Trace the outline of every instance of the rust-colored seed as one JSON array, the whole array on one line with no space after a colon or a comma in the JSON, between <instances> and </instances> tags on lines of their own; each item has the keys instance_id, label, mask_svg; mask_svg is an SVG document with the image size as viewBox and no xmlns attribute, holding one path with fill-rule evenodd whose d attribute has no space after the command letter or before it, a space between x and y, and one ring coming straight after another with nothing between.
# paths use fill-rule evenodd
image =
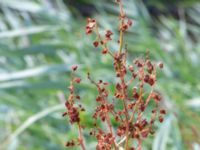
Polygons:
<instances>
[{"instance_id":1,"label":"rust-colored seed","mask_svg":"<svg viewBox=\"0 0 200 150\"><path fill-rule=\"evenodd\" d=\"M132 20L130 19L129 18L127 24L130 26L132 26Z\"/></svg>"},{"instance_id":2,"label":"rust-colored seed","mask_svg":"<svg viewBox=\"0 0 200 150\"><path fill-rule=\"evenodd\" d=\"M134 69L132 65L129 65L128 68L131 73L132 71L133 73Z\"/></svg>"},{"instance_id":3,"label":"rust-colored seed","mask_svg":"<svg viewBox=\"0 0 200 150\"><path fill-rule=\"evenodd\" d=\"M102 54L107 54L108 53L108 49L106 48L105 47L102 51Z\"/></svg>"},{"instance_id":4,"label":"rust-colored seed","mask_svg":"<svg viewBox=\"0 0 200 150\"><path fill-rule=\"evenodd\" d=\"M159 63L158 67L159 65L159 68L163 69L162 68L164 67L163 63Z\"/></svg>"},{"instance_id":5,"label":"rust-colored seed","mask_svg":"<svg viewBox=\"0 0 200 150\"><path fill-rule=\"evenodd\" d=\"M101 97L99 96L97 96L96 99L97 102L101 101Z\"/></svg>"},{"instance_id":6,"label":"rust-colored seed","mask_svg":"<svg viewBox=\"0 0 200 150\"><path fill-rule=\"evenodd\" d=\"M152 113L156 113L156 109L154 109L153 108Z\"/></svg>"},{"instance_id":7,"label":"rust-colored seed","mask_svg":"<svg viewBox=\"0 0 200 150\"><path fill-rule=\"evenodd\" d=\"M67 112L64 112L62 115L63 117L67 115Z\"/></svg>"},{"instance_id":8,"label":"rust-colored seed","mask_svg":"<svg viewBox=\"0 0 200 150\"><path fill-rule=\"evenodd\" d=\"M98 41L94 41L93 43L94 47L97 47L99 45Z\"/></svg>"},{"instance_id":9,"label":"rust-colored seed","mask_svg":"<svg viewBox=\"0 0 200 150\"><path fill-rule=\"evenodd\" d=\"M161 109L160 112L160 114L166 114L166 111L163 109Z\"/></svg>"},{"instance_id":10,"label":"rust-colored seed","mask_svg":"<svg viewBox=\"0 0 200 150\"><path fill-rule=\"evenodd\" d=\"M80 96L78 95L76 95L76 99L80 100Z\"/></svg>"},{"instance_id":11,"label":"rust-colored seed","mask_svg":"<svg viewBox=\"0 0 200 150\"><path fill-rule=\"evenodd\" d=\"M74 71L76 71L78 67L77 65L74 65L70 68Z\"/></svg>"},{"instance_id":12,"label":"rust-colored seed","mask_svg":"<svg viewBox=\"0 0 200 150\"><path fill-rule=\"evenodd\" d=\"M73 80L77 83L80 83L81 82L81 78L77 77Z\"/></svg>"},{"instance_id":13,"label":"rust-colored seed","mask_svg":"<svg viewBox=\"0 0 200 150\"><path fill-rule=\"evenodd\" d=\"M155 82L153 78L151 76L148 80L149 85L152 85L150 86L154 85Z\"/></svg>"},{"instance_id":14,"label":"rust-colored seed","mask_svg":"<svg viewBox=\"0 0 200 150\"><path fill-rule=\"evenodd\" d=\"M161 116L159 116L159 121L161 124L164 120L165 119Z\"/></svg>"},{"instance_id":15,"label":"rust-colored seed","mask_svg":"<svg viewBox=\"0 0 200 150\"><path fill-rule=\"evenodd\" d=\"M149 82L150 77L149 74L146 74L144 78L145 83L146 82Z\"/></svg>"},{"instance_id":16,"label":"rust-colored seed","mask_svg":"<svg viewBox=\"0 0 200 150\"><path fill-rule=\"evenodd\" d=\"M149 133L149 129L144 129L141 133L142 137L145 138L147 137Z\"/></svg>"}]
</instances>

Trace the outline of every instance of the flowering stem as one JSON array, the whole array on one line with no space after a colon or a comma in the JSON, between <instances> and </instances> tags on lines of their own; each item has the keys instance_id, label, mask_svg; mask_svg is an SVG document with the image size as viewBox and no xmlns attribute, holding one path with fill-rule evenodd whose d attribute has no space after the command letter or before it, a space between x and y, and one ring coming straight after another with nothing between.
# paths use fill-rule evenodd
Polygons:
<instances>
[{"instance_id":1,"label":"flowering stem","mask_svg":"<svg viewBox=\"0 0 200 150\"><path fill-rule=\"evenodd\" d=\"M83 140L82 132L80 122L78 122L78 130L79 138L78 138L80 145L82 149L83 150L85 150L85 148Z\"/></svg>"},{"instance_id":2,"label":"flowering stem","mask_svg":"<svg viewBox=\"0 0 200 150\"><path fill-rule=\"evenodd\" d=\"M96 30L95 31L99 42L103 41L102 40L101 36L99 32L99 28L97 23L95 24L95 28ZM109 50L108 51L108 53L113 59L114 57L111 51ZM107 47L107 44L105 42L102 47L108 49Z\"/></svg>"},{"instance_id":3,"label":"flowering stem","mask_svg":"<svg viewBox=\"0 0 200 150\"><path fill-rule=\"evenodd\" d=\"M113 137L113 135L112 126L110 120L108 113L108 111L106 115L106 120L109 130ZM117 150L117 144L116 144L114 139L113 138L114 149Z\"/></svg>"},{"instance_id":4,"label":"flowering stem","mask_svg":"<svg viewBox=\"0 0 200 150\"><path fill-rule=\"evenodd\" d=\"M126 84L124 80L124 76L122 74L121 76L121 81L123 88L123 97L122 102L123 100L123 106L125 110L126 129L126 133L125 135L126 139L125 146L125 150L129 149L128 148L129 132L129 119L127 107L126 100L127 96L126 95L126 89L125 91ZM123 19L124 13L122 8L122 4L120 3L119 2L120 8L120 13L121 23L119 27L120 31L119 40L119 52L118 50L119 56L122 52L123 44L123 38L124 30L123 32L122 28L124 21L124 17ZM120 72L121 75L121 65L119 62L119 66L118 64Z\"/></svg>"},{"instance_id":5,"label":"flowering stem","mask_svg":"<svg viewBox=\"0 0 200 150\"><path fill-rule=\"evenodd\" d=\"M124 78L121 78L121 80L123 87L123 95L124 95L122 100L123 102L123 106L125 110L126 125L126 135L125 150L129 149L128 148L128 144L129 134L129 117L126 101L126 97L127 99L125 87L126 86L125 83Z\"/></svg>"},{"instance_id":6,"label":"flowering stem","mask_svg":"<svg viewBox=\"0 0 200 150\"><path fill-rule=\"evenodd\" d=\"M151 96L151 95L153 92L155 84L151 87L151 90L146 100L145 106L147 106L150 100ZM156 79L156 70L155 68L154 75ZM155 65L154 67L156 67Z\"/></svg>"},{"instance_id":7,"label":"flowering stem","mask_svg":"<svg viewBox=\"0 0 200 150\"><path fill-rule=\"evenodd\" d=\"M121 54L123 45L123 32L124 31L120 30L120 40L119 38L120 43L119 50L119 54Z\"/></svg>"},{"instance_id":8,"label":"flowering stem","mask_svg":"<svg viewBox=\"0 0 200 150\"><path fill-rule=\"evenodd\" d=\"M136 150L141 150L141 144L142 144L140 139L138 139L138 144Z\"/></svg>"},{"instance_id":9,"label":"flowering stem","mask_svg":"<svg viewBox=\"0 0 200 150\"><path fill-rule=\"evenodd\" d=\"M120 12L120 16L119 16L121 20L122 21L118 23L120 23L119 26L120 33L119 38L120 45L119 48L119 54L121 54L123 45L123 36L124 30L123 32L122 27L124 23L124 18L125 14L123 10L122 4L123 3L119 2Z\"/></svg>"},{"instance_id":10,"label":"flowering stem","mask_svg":"<svg viewBox=\"0 0 200 150\"><path fill-rule=\"evenodd\" d=\"M123 106L125 110L126 124L126 135L125 150L129 149L128 148L128 144L129 134L129 119L127 107L126 100L127 96L126 95L126 89L125 91L126 84L124 80L124 76L122 74L121 76L121 81L123 88L123 97L122 102L123 100ZM119 45L120 43L119 48L119 56L122 52L123 42L123 32L124 31L120 30L120 34L119 43L120 41ZM118 67L119 65L120 75L121 73L121 64L119 63ZM123 20L122 18L122 22L123 24Z\"/></svg>"}]
</instances>

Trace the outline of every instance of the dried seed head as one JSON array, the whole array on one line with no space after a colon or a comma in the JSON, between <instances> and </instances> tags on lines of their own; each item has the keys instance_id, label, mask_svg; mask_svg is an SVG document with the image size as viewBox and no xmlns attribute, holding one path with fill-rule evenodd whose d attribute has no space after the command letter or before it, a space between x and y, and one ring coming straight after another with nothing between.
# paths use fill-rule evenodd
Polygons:
<instances>
[{"instance_id":1,"label":"dried seed head","mask_svg":"<svg viewBox=\"0 0 200 150\"><path fill-rule=\"evenodd\" d=\"M88 78L96 87L98 93L96 97L96 101L97 105L94 112L92 115L92 117L96 123L97 119L107 124L111 130L111 131L102 129L100 124L98 127L95 122L95 127L90 133L90 135L94 135L97 140L96 150L110 150L113 148L115 139L113 135L124 137L126 133L130 133L130 137L134 140L142 140L142 138L146 138L152 131L152 127L157 118L161 123L164 120L163 115L166 113L164 109L159 110L159 105L158 104L162 97L157 93L153 91L153 86L156 81L156 71L157 67L163 68L163 63L156 64L152 63L149 58L149 52L145 59L138 58L131 64L127 66L127 46L122 46L121 33L123 34L133 23L131 19L127 19L122 7L122 0L116 0L120 6L119 25L120 36L118 42L120 45L119 51L115 52L109 51L107 43L111 40L111 36L113 35L112 31L106 30L103 36L99 33L97 24L95 19L88 18L86 28L86 34L92 33L95 27L97 33L97 37L93 43L94 47L102 46L103 48L101 52L103 55L108 53L112 56L114 69L116 76L118 77L114 87L115 87L114 96L112 94L112 103L108 100L111 96L107 86L109 83L102 80L97 81L93 81L88 72ZM80 125L80 113L85 110L82 106L75 103L81 98L74 89L74 83L81 83L81 78L77 77L72 73L69 89L70 92L65 104L66 108L66 112L63 113L63 116L67 115L71 124L77 123L76 124ZM152 111L150 120L146 118L146 115L142 115L145 111L149 111L148 106L149 103L152 99L156 106ZM66 146L81 145L83 141L80 135L76 143L73 141L66 142ZM112 133L112 126L112 122L109 123L110 117L114 117L117 122L116 132ZM148 83L151 87L151 91L149 94L146 87ZM77 65L72 65L72 71L76 71L78 67ZM116 108L115 101L120 101L121 106ZM132 91L130 94L129 91L133 82L135 86ZM134 150L134 147L128 147L128 150ZM128 68L129 72L126 72ZM127 76L131 74L131 77ZM122 100L125 103L121 103Z\"/></svg>"},{"instance_id":2,"label":"dried seed head","mask_svg":"<svg viewBox=\"0 0 200 150\"><path fill-rule=\"evenodd\" d=\"M162 69L164 65L163 64L161 61L158 65L160 69Z\"/></svg>"},{"instance_id":3,"label":"dried seed head","mask_svg":"<svg viewBox=\"0 0 200 150\"><path fill-rule=\"evenodd\" d=\"M62 115L63 117L67 115L67 112L64 112Z\"/></svg>"},{"instance_id":4,"label":"dried seed head","mask_svg":"<svg viewBox=\"0 0 200 150\"><path fill-rule=\"evenodd\" d=\"M113 33L109 30L107 30L105 36L107 40L111 40L111 36Z\"/></svg>"},{"instance_id":5,"label":"dried seed head","mask_svg":"<svg viewBox=\"0 0 200 150\"><path fill-rule=\"evenodd\" d=\"M92 29L88 26L86 26L86 34L88 34L92 33Z\"/></svg>"},{"instance_id":6,"label":"dried seed head","mask_svg":"<svg viewBox=\"0 0 200 150\"><path fill-rule=\"evenodd\" d=\"M87 18L86 32L86 34L88 34L92 33L92 31L96 24L96 20L95 19Z\"/></svg>"},{"instance_id":7,"label":"dried seed head","mask_svg":"<svg viewBox=\"0 0 200 150\"><path fill-rule=\"evenodd\" d=\"M161 124L164 120L165 119L161 116L159 116L159 121Z\"/></svg>"},{"instance_id":8,"label":"dried seed head","mask_svg":"<svg viewBox=\"0 0 200 150\"><path fill-rule=\"evenodd\" d=\"M160 101L161 99L161 95L160 97L159 93L153 92L151 94L151 98L155 99L156 101Z\"/></svg>"},{"instance_id":9,"label":"dried seed head","mask_svg":"<svg viewBox=\"0 0 200 150\"><path fill-rule=\"evenodd\" d=\"M134 99L135 97L136 101L139 97L139 95L137 91L137 88L133 88L132 92L133 96Z\"/></svg>"},{"instance_id":10,"label":"dried seed head","mask_svg":"<svg viewBox=\"0 0 200 150\"><path fill-rule=\"evenodd\" d=\"M100 79L98 83L100 84L103 83L102 79L101 81Z\"/></svg>"},{"instance_id":11,"label":"dried seed head","mask_svg":"<svg viewBox=\"0 0 200 150\"><path fill-rule=\"evenodd\" d=\"M94 41L93 43L94 47L97 47L99 43L97 42L99 41Z\"/></svg>"},{"instance_id":12,"label":"dried seed head","mask_svg":"<svg viewBox=\"0 0 200 150\"><path fill-rule=\"evenodd\" d=\"M127 24L123 24L121 30L124 31L128 29L128 25Z\"/></svg>"},{"instance_id":13,"label":"dried seed head","mask_svg":"<svg viewBox=\"0 0 200 150\"><path fill-rule=\"evenodd\" d=\"M105 47L102 51L102 54L107 54L108 53L108 49L106 48Z\"/></svg>"},{"instance_id":14,"label":"dried seed head","mask_svg":"<svg viewBox=\"0 0 200 150\"><path fill-rule=\"evenodd\" d=\"M78 95L76 95L76 99L80 100L80 96Z\"/></svg>"},{"instance_id":15,"label":"dried seed head","mask_svg":"<svg viewBox=\"0 0 200 150\"><path fill-rule=\"evenodd\" d=\"M147 74L144 76L144 82L148 83L149 82L150 76L151 75Z\"/></svg>"},{"instance_id":16,"label":"dried seed head","mask_svg":"<svg viewBox=\"0 0 200 150\"><path fill-rule=\"evenodd\" d=\"M130 19L128 19L127 24L130 26L132 26L132 20Z\"/></svg>"},{"instance_id":17,"label":"dried seed head","mask_svg":"<svg viewBox=\"0 0 200 150\"><path fill-rule=\"evenodd\" d=\"M71 84L68 88L71 94L72 92L73 94L74 88Z\"/></svg>"},{"instance_id":18,"label":"dried seed head","mask_svg":"<svg viewBox=\"0 0 200 150\"><path fill-rule=\"evenodd\" d=\"M134 67L132 65L128 65L128 69L131 73L132 72L134 71Z\"/></svg>"},{"instance_id":19,"label":"dried seed head","mask_svg":"<svg viewBox=\"0 0 200 150\"><path fill-rule=\"evenodd\" d=\"M77 83L80 83L81 82L81 78L77 77L75 79L74 77L74 81Z\"/></svg>"},{"instance_id":20,"label":"dried seed head","mask_svg":"<svg viewBox=\"0 0 200 150\"><path fill-rule=\"evenodd\" d=\"M154 109L153 108L152 113L156 113L156 109Z\"/></svg>"},{"instance_id":21,"label":"dried seed head","mask_svg":"<svg viewBox=\"0 0 200 150\"><path fill-rule=\"evenodd\" d=\"M148 84L152 86L154 85L155 81L153 77L151 75L148 80Z\"/></svg>"},{"instance_id":22,"label":"dried seed head","mask_svg":"<svg viewBox=\"0 0 200 150\"><path fill-rule=\"evenodd\" d=\"M77 65L74 65L71 67L72 71L76 71L78 67Z\"/></svg>"},{"instance_id":23,"label":"dried seed head","mask_svg":"<svg viewBox=\"0 0 200 150\"><path fill-rule=\"evenodd\" d=\"M166 114L166 110L162 109L160 110L160 114Z\"/></svg>"},{"instance_id":24,"label":"dried seed head","mask_svg":"<svg viewBox=\"0 0 200 150\"><path fill-rule=\"evenodd\" d=\"M149 128L145 129L141 131L141 136L144 138L146 138L148 135L150 131L149 132Z\"/></svg>"}]
</instances>

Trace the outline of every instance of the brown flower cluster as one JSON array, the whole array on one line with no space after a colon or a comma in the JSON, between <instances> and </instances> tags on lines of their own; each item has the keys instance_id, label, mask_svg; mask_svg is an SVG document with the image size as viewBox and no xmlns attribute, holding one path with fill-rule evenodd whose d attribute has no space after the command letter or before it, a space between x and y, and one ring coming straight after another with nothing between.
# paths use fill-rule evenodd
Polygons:
<instances>
[{"instance_id":1,"label":"brown flower cluster","mask_svg":"<svg viewBox=\"0 0 200 150\"><path fill-rule=\"evenodd\" d=\"M141 150L142 141L150 135L154 133L154 123L157 119L161 124L164 120L165 110L161 108L159 104L162 99L159 93L154 90L157 77L157 68L162 69L164 64L160 63L152 63L149 57L149 53L147 53L145 59L136 58L131 64L128 64L127 57L128 46L123 47L123 38L124 34L132 24L132 21L126 17L123 9L121 0L116 1L119 6L120 11L119 18L119 24L118 28L119 32L119 37L118 41L119 47L118 51L113 51L109 49L107 43L112 40L113 32L107 29L103 37L100 33L98 25L95 19L88 18L86 28L86 34L91 34L94 30L96 34L96 38L93 43L94 47L102 46L102 55L109 54L113 60L113 70L115 73L116 82L114 84L115 88L114 95L107 87L114 83L105 82L102 80L94 81L89 72L87 76L89 80L97 89L98 93L96 97L96 101L97 105L92 116L94 120L94 128L91 129L90 135L95 137L97 141L96 150L110 150L112 149L117 150L123 147L126 150ZM74 93L74 84L78 84L82 81L80 78L75 76L74 73L78 68L76 65L72 67L72 75L69 88L69 96L65 104L67 110L62 116L68 115L71 124L76 123L78 124L78 131L79 135L77 142L73 141L67 142L66 146L80 145L83 150L85 150L82 131L82 127L80 123L80 113L85 109L80 105L76 106L74 101L80 100L80 96ZM106 124L106 130L96 124L97 120L101 120L102 124ZM115 125L113 125L113 118L115 121ZM116 107L117 103L121 107ZM135 140L138 144L133 144ZM150 117L146 117L148 113Z\"/></svg>"},{"instance_id":2,"label":"brown flower cluster","mask_svg":"<svg viewBox=\"0 0 200 150\"><path fill-rule=\"evenodd\" d=\"M75 103L76 100L80 100L80 96L79 95L75 93L74 86L74 84L79 84L81 82L81 78L75 76L74 72L78 69L78 67L77 65L73 65L71 68L72 71L71 76L70 84L68 88L70 94L69 94L68 98L65 103L65 106L67 111L63 113L63 117L64 116L68 115L70 123L72 124L77 123L78 125L79 137L77 138L77 142L74 140L73 140L66 142L66 146L68 147L72 146L81 145L82 149L86 150L85 149L85 147L83 143L82 130L82 128L80 124L80 112L85 111L85 110L80 103L77 107Z\"/></svg>"}]
</instances>

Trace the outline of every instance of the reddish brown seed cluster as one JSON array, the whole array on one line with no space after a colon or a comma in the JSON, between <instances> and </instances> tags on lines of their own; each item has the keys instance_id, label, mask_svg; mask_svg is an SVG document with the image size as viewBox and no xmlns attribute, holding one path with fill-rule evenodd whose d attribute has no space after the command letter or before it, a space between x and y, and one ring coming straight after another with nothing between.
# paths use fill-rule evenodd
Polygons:
<instances>
[{"instance_id":1,"label":"reddish brown seed cluster","mask_svg":"<svg viewBox=\"0 0 200 150\"><path fill-rule=\"evenodd\" d=\"M112 40L111 37L111 36L113 33L109 30L107 30L105 36L107 41L108 40Z\"/></svg>"},{"instance_id":2,"label":"reddish brown seed cluster","mask_svg":"<svg viewBox=\"0 0 200 150\"><path fill-rule=\"evenodd\" d=\"M94 41L93 43L94 47L97 47L99 45L98 41Z\"/></svg>"},{"instance_id":3,"label":"reddish brown seed cluster","mask_svg":"<svg viewBox=\"0 0 200 150\"><path fill-rule=\"evenodd\" d=\"M95 28L96 20L94 19L88 18L87 21L86 30L86 34L88 34L92 33L94 26Z\"/></svg>"},{"instance_id":4,"label":"reddish brown seed cluster","mask_svg":"<svg viewBox=\"0 0 200 150\"><path fill-rule=\"evenodd\" d=\"M79 84L81 82L81 78L80 77L76 77L74 73L78 68L78 66L77 65L73 65L71 68L72 71L70 84L68 88L68 89L70 93L68 97L68 98L65 103L66 110L67 111L63 113L63 117L64 116L68 115L69 119L69 121L71 124L78 123L76 124L80 125L80 113L81 111L85 111L86 110L82 107L83 106L79 104L77 107L75 103L76 100L80 100L80 96L77 94L75 94L74 87L74 83ZM69 140L71 141L66 142L66 146L68 147L82 144L82 142L81 144L79 139L77 143L73 140ZM79 126L79 130L81 131L81 126Z\"/></svg>"},{"instance_id":5,"label":"reddish brown seed cluster","mask_svg":"<svg viewBox=\"0 0 200 150\"><path fill-rule=\"evenodd\" d=\"M75 141L72 140L65 143L67 144L64 146L69 147L75 146Z\"/></svg>"},{"instance_id":6,"label":"reddish brown seed cluster","mask_svg":"<svg viewBox=\"0 0 200 150\"><path fill-rule=\"evenodd\" d=\"M76 71L78 67L77 65L74 65L71 67L72 71Z\"/></svg>"},{"instance_id":7,"label":"reddish brown seed cluster","mask_svg":"<svg viewBox=\"0 0 200 150\"><path fill-rule=\"evenodd\" d=\"M122 31L126 31L131 25L132 27L132 21L129 19L125 24L124 22L121 28Z\"/></svg>"},{"instance_id":8,"label":"reddish brown seed cluster","mask_svg":"<svg viewBox=\"0 0 200 150\"><path fill-rule=\"evenodd\" d=\"M107 45L108 41L112 40L111 36L113 35L112 31L108 30L106 30L105 35L103 38L98 31L99 30L97 24L95 24L96 31L97 35L95 41L93 42L93 46L96 47L100 46L99 45L99 42L102 47L102 54L107 54L109 51Z\"/></svg>"},{"instance_id":9,"label":"reddish brown seed cluster","mask_svg":"<svg viewBox=\"0 0 200 150\"><path fill-rule=\"evenodd\" d=\"M109 40L110 42L112 39L111 37L113 34L111 30L106 30L104 36L102 36L99 32L99 28L97 24L95 19L88 18L87 21L86 30L86 34L89 34L93 32L91 31L95 31L96 35L96 39L93 41L93 45L94 47L98 47L100 44L102 48L102 54L106 54L110 52L109 51L107 44ZM130 21L129 22L130 24Z\"/></svg>"},{"instance_id":10,"label":"reddish brown seed cluster","mask_svg":"<svg viewBox=\"0 0 200 150\"><path fill-rule=\"evenodd\" d=\"M99 129L98 130L98 134L97 132L96 137L97 141L96 150L109 150L113 147L112 146L114 138L112 134L113 133L105 133L103 130Z\"/></svg>"},{"instance_id":11,"label":"reddish brown seed cluster","mask_svg":"<svg viewBox=\"0 0 200 150\"><path fill-rule=\"evenodd\" d=\"M67 109L67 113L69 117L69 119L71 123L80 122L79 112L77 107L75 107L67 101L65 104Z\"/></svg>"},{"instance_id":12,"label":"reddish brown seed cluster","mask_svg":"<svg viewBox=\"0 0 200 150\"><path fill-rule=\"evenodd\" d=\"M108 53L108 49L106 48L105 47L102 51L102 54L107 54Z\"/></svg>"},{"instance_id":13,"label":"reddish brown seed cluster","mask_svg":"<svg viewBox=\"0 0 200 150\"><path fill-rule=\"evenodd\" d=\"M102 55L109 54L113 61L113 71L115 72L114 83L108 83L101 79L101 80L96 81L92 79L89 72L87 77L91 83L97 88L97 94L95 99L96 103L93 114L91 115L94 122L94 126L88 134L97 139L96 150L112 150L110 149L118 150L120 146L127 150L141 150L142 141L150 135L154 133L154 123L157 119L161 124L164 120L164 115L166 114L166 110L162 109L160 103L162 100L161 94L154 90L157 78L157 68L163 69L163 63L151 63L148 52L145 59L138 58L134 60L129 64L127 60L127 53L128 47L123 45L123 36L127 29L133 24L131 20L127 18L123 10L122 4L122 0L117 0L120 10L119 19L119 24L118 28L119 32L119 41L118 39L119 49L116 51L111 51L107 44L107 42L112 40L113 31L107 30L104 33L103 37L99 31L98 25L95 19L88 18L86 28L86 34L91 34L94 30L96 34L96 38L92 45L95 47L102 46ZM81 78L74 75L75 70L79 67L75 64L72 68L72 75L69 87L69 96L65 104L67 110L63 115L63 116L67 115L71 124L77 123L79 136L77 142L71 141L67 142L66 146L80 145L83 150L85 150L80 117L80 112L86 110L80 105L75 105L75 101L80 99L80 95L76 94L75 95L74 84L78 84L81 82ZM114 91L110 91L108 90L110 86L114 86ZM133 141L137 141L137 145L132 145ZM100 119L102 125L96 124ZM146 117L148 113L151 117ZM115 125L113 124L113 120L115 121Z\"/></svg>"}]
</instances>

